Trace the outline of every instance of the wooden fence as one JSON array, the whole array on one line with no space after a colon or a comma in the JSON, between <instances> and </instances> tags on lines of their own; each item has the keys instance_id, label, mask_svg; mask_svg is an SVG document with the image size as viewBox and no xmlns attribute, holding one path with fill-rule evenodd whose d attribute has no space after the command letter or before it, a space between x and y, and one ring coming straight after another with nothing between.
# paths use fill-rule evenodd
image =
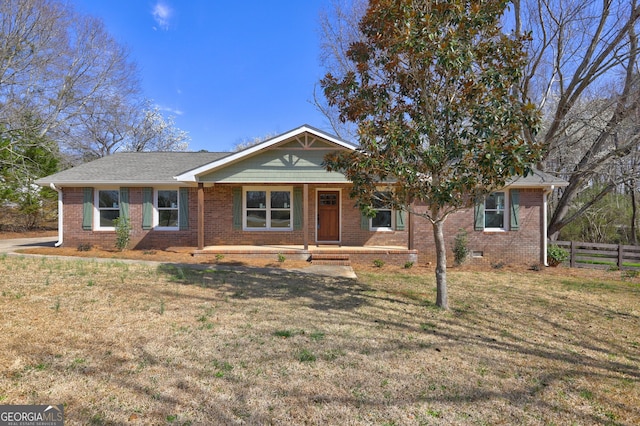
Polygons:
<instances>
[{"instance_id":1,"label":"wooden fence","mask_svg":"<svg viewBox=\"0 0 640 426\"><path fill-rule=\"evenodd\" d=\"M568 241L549 241L549 245L554 244L566 250L571 254L566 263L571 267L587 268L606 269L618 268L616 269L636 269L640 270L640 246L616 244L604 244L584 242Z\"/></svg>"}]
</instances>

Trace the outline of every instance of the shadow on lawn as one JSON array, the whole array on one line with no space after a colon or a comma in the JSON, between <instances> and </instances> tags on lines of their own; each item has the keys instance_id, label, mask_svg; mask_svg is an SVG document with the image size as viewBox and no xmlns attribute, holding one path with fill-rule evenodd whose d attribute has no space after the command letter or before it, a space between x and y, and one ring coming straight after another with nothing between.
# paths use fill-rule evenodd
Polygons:
<instances>
[{"instance_id":1,"label":"shadow on lawn","mask_svg":"<svg viewBox=\"0 0 640 426\"><path fill-rule=\"evenodd\" d=\"M439 310L421 294L404 293L396 289L379 290L360 281L312 275L280 269L243 267L236 268L198 267L172 264L159 266L159 271L175 282L215 290L217 295L241 300L268 299L284 301L298 299L303 300L306 307L322 311L334 311L336 316L329 321L346 322L345 313L361 324L370 322L372 327L395 329L394 336L367 349L369 354L421 351L432 352L434 358L446 360L448 356L459 353L474 353L473 362L498 368L495 357L500 353L512 354L514 360L527 359L533 364L505 369L510 374L523 374L523 383L505 392L481 387L469 382L467 386L441 392L423 393L426 385L391 368L386 375L400 383L415 383L407 395L398 395L397 399L321 392L314 394L284 388L282 392L307 404L341 404L379 409L384 406L423 403L477 403L493 401L505 401L514 406L529 406L535 410L559 413L587 424L603 424L603 417L593 412L575 412L570 408L548 400L545 389L555 385L561 386L582 377L592 381L608 380L619 381L623 379L635 382L640 379L640 372L636 367L639 360L636 354L629 350L629 343L583 329L577 331L571 321L557 321L544 316L544 312L572 310L601 319L606 313L600 307L586 303L579 298L544 301L543 308L531 306L532 298L517 291L501 294L501 301L471 299L470 306L447 313ZM607 407L640 416L640 409L610 399L608 395L602 393L600 402ZM508 326L494 320L503 316L500 306L509 302L517 306ZM362 353L362 340L339 348L348 353ZM425 317L412 322L402 315L408 308ZM638 317L627 313L610 311L626 320L636 321ZM408 334L429 336L428 340L407 340ZM431 320L434 326L421 328L420 321ZM608 424L628 424L609 419ZM371 308L364 313L355 309L361 307ZM236 395L238 404L242 406L242 395ZM613 352L619 356L606 357ZM244 410L252 412L248 405Z\"/></svg>"},{"instance_id":2,"label":"shadow on lawn","mask_svg":"<svg viewBox=\"0 0 640 426\"><path fill-rule=\"evenodd\" d=\"M238 266L221 266L181 264L163 264L158 267L159 272L168 276L171 281L186 285L193 285L214 290L223 293L226 297L242 299L268 298L274 300L288 300L298 298L312 299L305 306L318 310L350 310L361 306L364 302L363 293L370 290L368 286L352 279L331 277L311 274L296 271L273 268Z\"/></svg>"}]
</instances>

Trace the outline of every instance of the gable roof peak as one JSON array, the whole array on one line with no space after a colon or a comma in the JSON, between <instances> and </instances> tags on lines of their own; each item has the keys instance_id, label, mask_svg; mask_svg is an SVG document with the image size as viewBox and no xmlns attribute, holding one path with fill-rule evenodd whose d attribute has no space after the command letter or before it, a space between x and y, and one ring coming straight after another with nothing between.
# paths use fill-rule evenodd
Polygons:
<instances>
[{"instance_id":1,"label":"gable roof peak","mask_svg":"<svg viewBox=\"0 0 640 426\"><path fill-rule=\"evenodd\" d=\"M258 152L271 148L294 138L305 133L308 133L340 148L340 149L355 150L356 146L348 142L328 133L306 124L261 142L237 152L228 155L222 158L188 171L186 171L174 177L177 181L190 182L196 182L197 176L211 171L217 168L243 159L253 155Z\"/></svg>"}]
</instances>

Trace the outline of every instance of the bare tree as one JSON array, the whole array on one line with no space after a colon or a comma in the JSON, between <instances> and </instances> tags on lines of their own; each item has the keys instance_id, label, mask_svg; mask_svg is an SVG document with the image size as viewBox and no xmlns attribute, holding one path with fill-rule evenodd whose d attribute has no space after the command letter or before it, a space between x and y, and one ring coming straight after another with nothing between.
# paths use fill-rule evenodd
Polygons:
<instances>
[{"instance_id":1,"label":"bare tree","mask_svg":"<svg viewBox=\"0 0 640 426\"><path fill-rule=\"evenodd\" d=\"M173 117L164 117L157 106L152 105L150 101L145 101L143 108L135 109L138 113L136 117L132 120L131 133L128 143L123 146L123 150L128 151L185 151L188 147L189 137L188 133L175 127Z\"/></svg>"},{"instance_id":2,"label":"bare tree","mask_svg":"<svg viewBox=\"0 0 640 426\"><path fill-rule=\"evenodd\" d=\"M41 126L38 130L41 136L57 128L84 112L83 107L93 99L116 93L123 97L140 92L135 64L128 59L128 52L107 33L102 22L95 18L78 14L65 4L52 0L8 0L0 3L0 88L0 120L12 129L20 125L16 117L34 114L40 118Z\"/></svg>"},{"instance_id":3,"label":"bare tree","mask_svg":"<svg viewBox=\"0 0 640 426\"><path fill-rule=\"evenodd\" d=\"M347 52L351 44L363 39L358 23L365 13L368 4L368 0L332 0L328 8L321 10L319 24L321 38L320 51L320 62L327 72L339 78L344 76L349 72L355 72L353 63L347 59ZM346 140L357 140L357 128L351 123L341 119L340 112L337 107L329 105L323 94L319 94L316 86L313 95L313 102L316 107L327 119L336 135Z\"/></svg>"},{"instance_id":4,"label":"bare tree","mask_svg":"<svg viewBox=\"0 0 640 426\"><path fill-rule=\"evenodd\" d=\"M86 161L110 155L119 151L183 151L187 149L189 138L188 133L177 129L171 117L165 118L157 107L148 100L134 102L115 93L109 96L93 99L86 103L83 107L83 113L74 118L69 125L64 126L64 138L67 151L76 161Z\"/></svg>"},{"instance_id":5,"label":"bare tree","mask_svg":"<svg viewBox=\"0 0 640 426\"><path fill-rule=\"evenodd\" d=\"M233 152L238 152L259 144L276 136L278 136L278 132L271 132L262 136L242 139L235 144L231 150Z\"/></svg>"},{"instance_id":6,"label":"bare tree","mask_svg":"<svg viewBox=\"0 0 640 426\"><path fill-rule=\"evenodd\" d=\"M523 93L533 98L545 117L545 127L539 136L548 151L541 166L564 177L570 182L557 201L549 226L549 235L554 238L562 228L585 212L605 195L631 176L617 173L619 160L633 153L640 139L640 133L628 123L639 108L640 94L638 80L638 42L636 32L640 16L640 8L635 0L513 0L517 32L530 32L529 65L522 82ZM601 190L593 193L593 197L576 208L573 203L577 196L596 180L600 180Z\"/></svg>"},{"instance_id":7,"label":"bare tree","mask_svg":"<svg viewBox=\"0 0 640 426\"><path fill-rule=\"evenodd\" d=\"M107 155L118 150L170 150L186 148L187 134L175 128L172 118L166 118L147 101L142 101L141 89L136 64L130 60L128 51L108 34L101 20L77 13L67 2L56 0L5 0L0 3L0 125L9 139L14 135L27 133L57 141L62 153L72 153L78 157L86 159ZM23 121L22 117L37 117L37 120ZM24 128L37 123L37 128Z\"/></svg>"}]
</instances>

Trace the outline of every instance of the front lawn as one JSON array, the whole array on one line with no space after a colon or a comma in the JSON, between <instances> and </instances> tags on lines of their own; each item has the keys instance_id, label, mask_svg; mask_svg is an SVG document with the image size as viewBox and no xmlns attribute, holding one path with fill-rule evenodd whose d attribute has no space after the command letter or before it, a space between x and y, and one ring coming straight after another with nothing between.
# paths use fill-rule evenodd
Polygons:
<instances>
[{"instance_id":1,"label":"front lawn","mask_svg":"<svg viewBox=\"0 0 640 426\"><path fill-rule=\"evenodd\" d=\"M226 271L77 260L44 259L4 256L0 258L0 324L3 343L0 353L0 404L65 404L66 424L374 424L378 425L585 424L632 425L640 419L640 285L634 276L622 281L620 273L582 270L564 274L553 271L468 271L451 269L448 273L451 311L443 312L434 307L435 291L432 271L366 268L358 271L358 281L303 275L281 269Z\"/></svg>"}]
</instances>

